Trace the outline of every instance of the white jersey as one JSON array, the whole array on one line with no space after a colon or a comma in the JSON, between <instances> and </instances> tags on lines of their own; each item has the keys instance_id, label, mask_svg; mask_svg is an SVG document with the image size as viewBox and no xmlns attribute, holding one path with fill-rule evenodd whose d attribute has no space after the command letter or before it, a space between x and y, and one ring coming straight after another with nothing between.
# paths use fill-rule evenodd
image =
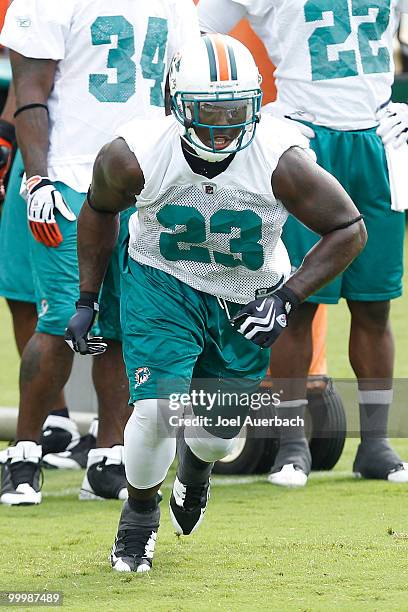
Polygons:
<instances>
[{"instance_id":1,"label":"white jersey","mask_svg":"<svg viewBox=\"0 0 408 612\"><path fill-rule=\"evenodd\" d=\"M198 21L193 0L53 0L14 0L8 11L0 39L0 43L27 57L58 60L54 85L48 101L50 121L49 176L51 180L60 180L79 192L86 191L91 180L93 162L100 147L112 139L119 126L135 117L162 117L164 113L164 85L172 56L190 37L199 36Z\"/></svg>"},{"instance_id":2,"label":"white jersey","mask_svg":"<svg viewBox=\"0 0 408 612\"><path fill-rule=\"evenodd\" d=\"M264 41L272 61L276 67L275 74L277 93L276 109L279 113L321 125L342 130L366 129L377 125L376 111L388 102L391 96L391 87L394 79L393 40L402 11L408 12L408 0L231 0L235 4L244 6L253 28Z\"/></svg>"},{"instance_id":3,"label":"white jersey","mask_svg":"<svg viewBox=\"0 0 408 612\"><path fill-rule=\"evenodd\" d=\"M129 223L130 234L129 253L134 260L162 270L196 289L230 301L243 304L255 298L255 290L263 288L278 287L290 275L290 264L287 252L280 238L282 227L288 214L282 203L274 197L271 185L272 175L282 154L292 146L308 147L308 143L298 130L266 115L261 121L251 145L237 153L227 169L216 177L209 179L193 172L185 159L181 146L179 124L172 116L157 122L132 122L118 132L134 153L144 174L145 185L137 200L138 214L133 214Z\"/></svg>"}]
</instances>

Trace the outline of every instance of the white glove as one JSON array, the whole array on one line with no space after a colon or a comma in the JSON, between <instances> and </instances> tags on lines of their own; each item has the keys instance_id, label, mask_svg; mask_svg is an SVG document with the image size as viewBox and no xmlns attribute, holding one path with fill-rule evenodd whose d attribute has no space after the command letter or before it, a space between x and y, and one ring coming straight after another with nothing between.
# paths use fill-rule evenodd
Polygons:
<instances>
[{"instance_id":1,"label":"white glove","mask_svg":"<svg viewBox=\"0 0 408 612\"><path fill-rule=\"evenodd\" d=\"M262 107L262 113L265 113L275 117L293 126L296 126L302 134L304 136L309 139L313 139L315 136L314 130L310 127L299 121L295 120L283 115L276 107L276 103L272 102Z\"/></svg>"},{"instance_id":2,"label":"white glove","mask_svg":"<svg viewBox=\"0 0 408 612\"><path fill-rule=\"evenodd\" d=\"M377 112L376 117L379 122L379 126L377 129L377 133L381 138L384 145L386 145L391 142L394 148L398 148L408 141L408 105L403 103L391 103Z\"/></svg>"},{"instance_id":3,"label":"white glove","mask_svg":"<svg viewBox=\"0 0 408 612\"><path fill-rule=\"evenodd\" d=\"M34 238L48 247L56 247L64 240L55 218L55 211L57 211L65 218L69 221L73 221L77 218L68 206L59 192L48 178L36 175L29 178L26 183L27 193L27 210L29 225Z\"/></svg>"}]
</instances>

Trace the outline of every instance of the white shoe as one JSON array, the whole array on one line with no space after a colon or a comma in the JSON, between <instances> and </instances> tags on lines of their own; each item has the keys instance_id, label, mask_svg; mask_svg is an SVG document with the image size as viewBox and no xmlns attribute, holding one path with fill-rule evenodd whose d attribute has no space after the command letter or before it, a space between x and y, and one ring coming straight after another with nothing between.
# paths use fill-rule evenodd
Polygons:
<instances>
[{"instance_id":1,"label":"white shoe","mask_svg":"<svg viewBox=\"0 0 408 612\"><path fill-rule=\"evenodd\" d=\"M273 473L269 474L267 480L272 484L289 488L302 487L306 485L308 478L307 474L301 469L294 466L294 464L287 464L282 467L280 471Z\"/></svg>"},{"instance_id":2,"label":"white shoe","mask_svg":"<svg viewBox=\"0 0 408 612\"><path fill-rule=\"evenodd\" d=\"M401 467L391 471L388 475L387 479L389 482L398 483L408 483L408 463L404 462L403 462Z\"/></svg>"},{"instance_id":3,"label":"white shoe","mask_svg":"<svg viewBox=\"0 0 408 612\"><path fill-rule=\"evenodd\" d=\"M80 436L76 423L70 418L52 414L47 417L47 418L43 426L42 435L40 442L43 451L43 455L62 452L78 443Z\"/></svg>"},{"instance_id":4,"label":"white shoe","mask_svg":"<svg viewBox=\"0 0 408 612\"><path fill-rule=\"evenodd\" d=\"M21 441L14 445L0 452L0 463L5 463L2 467L0 503L7 505L36 505L40 503L42 498L41 489L41 473L40 462L42 454L41 446L31 441Z\"/></svg>"}]
</instances>

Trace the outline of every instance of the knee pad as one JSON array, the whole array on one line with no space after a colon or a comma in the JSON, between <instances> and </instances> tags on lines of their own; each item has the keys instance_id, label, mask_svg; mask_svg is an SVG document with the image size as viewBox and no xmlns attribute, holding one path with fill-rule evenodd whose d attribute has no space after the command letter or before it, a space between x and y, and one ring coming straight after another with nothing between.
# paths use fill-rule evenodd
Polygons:
<instances>
[{"instance_id":1,"label":"knee pad","mask_svg":"<svg viewBox=\"0 0 408 612\"><path fill-rule=\"evenodd\" d=\"M234 447L236 438L226 439L220 438L213 435L200 426L190 426L185 428L184 436L187 444L195 455L204 462L212 463L223 458L232 452Z\"/></svg>"},{"instance_id":2,"label":"knee pad","mask_svg":"<svg viewBox=\"0 0 408 612\"><path fill-rule=\"evenodd\" d=\"M166 411L168 403L155 399L135 401L133 412L128 421L124 433L124 457L126 476L130 485L137 489L148 489L159 484L165 479L168 470L175 457L176 449L175 432L167 427L162 413Z\"/></svg>"}]
</instances>

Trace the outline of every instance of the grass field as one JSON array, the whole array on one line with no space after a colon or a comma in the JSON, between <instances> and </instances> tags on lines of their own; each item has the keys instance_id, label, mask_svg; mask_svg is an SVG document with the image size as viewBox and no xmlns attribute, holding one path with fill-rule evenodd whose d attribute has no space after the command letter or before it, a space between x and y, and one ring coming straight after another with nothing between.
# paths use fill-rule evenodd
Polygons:
<instances>
[{"instance_id":1,"label":"grass field","mask_svg":"<svg viewBox=\"0 0 408 612\"><path fill-rule=\"evenodd\" d=\"M64 593L64 608L71 610L126 610L207 611L220 610L228 612L257 610L296 611L344 610L357 611L407 610L408 538L407 487L380 482L352 480L351 467L357 440L348 440L341 461L331 473L314 473L307 488L299 491L280 490L267 484L263 478L214 478L211 502L203 526L190 538L177 539L172 532L167 509L172 474L165 483L161 525L153 571L148 575L118 575L111 572L107 559L118 521L121 502L77 502L77 494L83 474L78 472L45 472L44 503L38 507L14 508L0 507L0 539L3 554L0 563L0 590L58 590ZM4 303L0 301L0 405L17 405L18 360L12 340L9 316ZM330 309L329 364L332 376L347 377L351 375L347 360L347 339L348 317L344 304ZM397 339L397 377L408 377L408 330L405 323L408 299L394 301L392 317ZM408 458L408 440L395 440L395 447Z\"/></svg>"},{"instance_id":2,"label":"grass field","mask_svg":"<svg viewBox=\"0 0 408 612\"><path fill-rule=\"evenodd\" d=\"M178 539L173 535L167 509L171 477L166 482L162 507L162 526L159 534L154 569L149 575L117 575L111 571L106 559L114 536L121 502L78 502L76 497L82 474L45 472L44 503L38 507L20 508L0 507L0 529L3 554L0 563L0 590L59 590L64 592L64 608L71 610L148 610L186 611L291 610L305 611L326 610L407 610L408 530L406 491L403 485L353 480L349 471L356 441L351 441L335 471L329 474L315 473L306 489L299 491L279 490L260 479L215 479L210 504L204 523L193 537ZM399 441L398 449L408 455L408 443Z\"/></svg>"}]
</instances>

